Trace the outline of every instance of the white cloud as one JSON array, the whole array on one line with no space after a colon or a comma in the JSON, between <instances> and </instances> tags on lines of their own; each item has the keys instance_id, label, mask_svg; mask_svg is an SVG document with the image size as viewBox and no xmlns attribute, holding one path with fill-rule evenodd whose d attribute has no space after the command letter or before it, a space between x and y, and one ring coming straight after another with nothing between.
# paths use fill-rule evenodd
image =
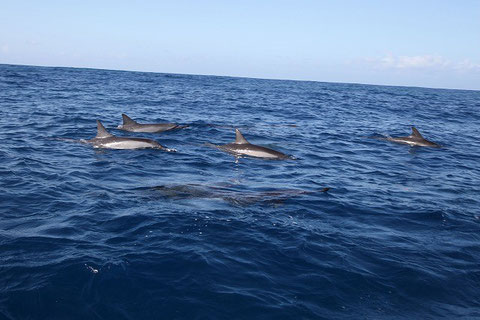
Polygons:
<instances>
[{"instance_id":1,"label":"white cloud","mask_svg":"<svg viewBox=\"0 0 480 320\"><path fill-rule=\"evenodd\" d=\"M0 52L4 53L8 53L10 48L9 47L7 44L5 44L0 47Z\"/></svg>"},{"instance_id":2,"label":"white cloud","mask_svg":"<svg viewBox=\"0 0 480 320\"><path fill-rule=\"evenodd\" d=\"M456 68L460 70L472 70L479 71L480 73L480 63L474 63L471 61L467 59L464 59L456 64L455 67Z\"/></svg>"},{"instance_id":3,"label":"white cloud","mask_svg":"<svg viewBox=\"0 0 480 320\"><path fill-rule=\"evenodd\" d=\"M27 40L26 43L31 46L36 46L40 45L40 42L37 40Z\"/></svg>"},{"instance_id":4,"label":"white cloud","mask_svg":"<svg viewBox=\"0 0 480 320\"><path fill-rule=\"evenodd\" d=\"M388 54L379 58L367 58L363 60L373 67L380 69L396 69L400 70L405 69L419 69L442 70L471 71L476 71L480 72L480 63L475 63L468 59L465 59L461 61L452 61L441 56L437 55L400 56L396 56L392 54Z\"/></svg>"}]
</instances>

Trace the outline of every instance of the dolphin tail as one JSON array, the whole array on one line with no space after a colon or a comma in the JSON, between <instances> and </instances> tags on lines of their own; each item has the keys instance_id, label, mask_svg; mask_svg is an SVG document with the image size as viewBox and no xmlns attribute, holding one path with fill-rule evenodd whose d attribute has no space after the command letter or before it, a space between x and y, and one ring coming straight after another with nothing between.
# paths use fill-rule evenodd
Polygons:
<instances>
[{"instance_id":1,"label":"dolphin tail","mask_svg":"<svg viewBox=\"0 0 480 320\"><path fill-rule=\"evenodd\" d=\"M112 137L113 135L108 132L103 125L98 119L97 122L97 133L96 138L103 138Z\"/></svg>"},{"instance_id":2,"label":"dolphin tail","mask_svg":"<svg viewBox=\"0 0 480 320\"><path fill-rule=\"evenodd\" d=\"M191 126L187 125L178 125L173 128L175 130L188 128Z\"/></svg>"},{"instance_id":3,"label":"dolphin tail","mask_svg":"<svg viewBox=\"0 0 480 320\"><path fill-rule=\"evenodd\" d=\"M125 114L122 114L123 124L123 125L136 124L138 123L132 119Z\"/></svg>"}]
</instances>

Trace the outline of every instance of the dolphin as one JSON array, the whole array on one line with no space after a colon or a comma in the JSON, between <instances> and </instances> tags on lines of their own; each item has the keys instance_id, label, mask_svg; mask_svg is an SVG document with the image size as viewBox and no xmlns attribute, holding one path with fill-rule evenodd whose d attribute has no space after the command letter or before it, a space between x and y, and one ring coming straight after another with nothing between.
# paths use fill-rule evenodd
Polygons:
<instances>
[{"instance_id":1,"label":"dolphin","mask_svg":"<svg viewBox=\"0 0 480 320\"><path fill-rule=\"evenodd\" d=\"M276 189L269 191L262 192L242 191L237 190L231 185L220 186L218 185L206 185L194 183L185 184L161 185L152 187L142 188L140 189L148 189L158 191L165 197L176 199L190 199L194 198L215 199L219 199L235 205L246 206L259 203L280 204L289 199L306 194L314 194L327 193L331 188L323 188L318 190L286 189Z\"/></svg>"},{"instance_id":2,"label":"dolphin","mask_svg":"<svg viewBox=\"0 0 480 320\"><path fill-rule=\"evenodd\" d=\"M123 121L123 125L120 125L116 128L123 130L133 132L159 133L162 132L174 129L183 128L187 126L182 126L172 123L166 123L146 124L142 124L138 123L126 115L127 114L122 114Z\"/></svg>"},{"instance_id":3,"label":"dolphin","mask_svg":"<svg viewBox=\"0 0 480 320\"><path fill-rule=\"evenodd\" d=\"M408 136L402 137L390 137L386 138L386 140L398 143L407 144L411 146L435 147L439 147L441 146L437 144L424 138L420 133L415 127L412 127L412 134Z\"/></svg>"},{"instance_id":4,"label":"dolphin","mask_svg":"<svg viewBox=\"0 0 480 320\"><path fill-rule=\"evenodd\" d=\"M173 149L169 149L161 145L157 142L153 140L149 139L141 138L119 137L113 135L108 132L99 120L97 120L97 134L95 138L88 140L84 141L91 144L96 148L121 149L137 149L150 148L159 149L167 151L174 151Z\"/></svg>"},{"instance_id":5,"label":"dolphin","mask_svg":"<svg viewBox=\"0 0 480 320\"><path fill-rule=\"evenodd\" d=\"M238 129L235 129L236 135L235 142L223 145L214 145L219 149L226 152L233 154L237 157L245 155L248 156L269 159L292 159L287 155L269 148L251 144L246 140Z\"/></svg>"}]
</instances>

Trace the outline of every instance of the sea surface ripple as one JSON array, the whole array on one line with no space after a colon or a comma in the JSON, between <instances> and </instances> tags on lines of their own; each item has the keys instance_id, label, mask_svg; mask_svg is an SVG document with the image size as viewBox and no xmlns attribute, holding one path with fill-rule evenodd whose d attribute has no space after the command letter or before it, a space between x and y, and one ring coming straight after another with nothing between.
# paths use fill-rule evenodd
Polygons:
<instances>
[{"instance_id":1,"label":"sea surface ripple","mask_svg":"<svg viewBox=\"0 0 480 320\"><path fill-rule=\"evenodd\" d=\"M65 68L0 65L0 319L397 319L480 319L480 92L351 84L288 81ZM115 135L149 137L179 152L171 153L155 150L99 150L78 142L96 135L97 118ZM234 128L239 128L251 143L266 146L294 156L296 160L278 161L244 158L237 161L230 155L207 145L233 142ZM190 127L155 135L117 131L123 112L142 123L173 122ZM414 124L427 139L440 143L442 148L414 148L371 137L408 135ZM323 187L331 187L329 193L319 192Z\"/></svg>"}]
</instances>

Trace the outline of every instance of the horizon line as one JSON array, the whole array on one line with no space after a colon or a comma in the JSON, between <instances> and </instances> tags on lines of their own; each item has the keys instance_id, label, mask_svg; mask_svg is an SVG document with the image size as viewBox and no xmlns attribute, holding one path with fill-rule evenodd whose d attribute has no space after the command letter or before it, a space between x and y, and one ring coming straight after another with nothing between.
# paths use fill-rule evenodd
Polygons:
<instances>
[{"instance_id":1,"label":"horizon line","mask_svg":"<svg viewBox=\"0 0 480 320\"><path fill-rule=\"evenodd\" d=\"M271 81L288 81L309 82L324 83L339 84L362 85L374 86L389 87L414 88L440 90L472 91L476 92L480 92L480 89L451 88L437 87L429 87L409 85L401 85L379 84L371 83L349 82L328 81L316 80L295 79L275 78L268 78L248 76L235 76L229 75L207 74L179 73L167 72L121 69L113 69L97 67L86 67L68 66L46 65L23 64L1 63L0 61L0 65L35 67L52 68L63 68L80 69L97 70L110 71L125 72L148 73L195 76L205 76L220 77L244 79L266 80Z\"/></svg>"}]
</instances>

